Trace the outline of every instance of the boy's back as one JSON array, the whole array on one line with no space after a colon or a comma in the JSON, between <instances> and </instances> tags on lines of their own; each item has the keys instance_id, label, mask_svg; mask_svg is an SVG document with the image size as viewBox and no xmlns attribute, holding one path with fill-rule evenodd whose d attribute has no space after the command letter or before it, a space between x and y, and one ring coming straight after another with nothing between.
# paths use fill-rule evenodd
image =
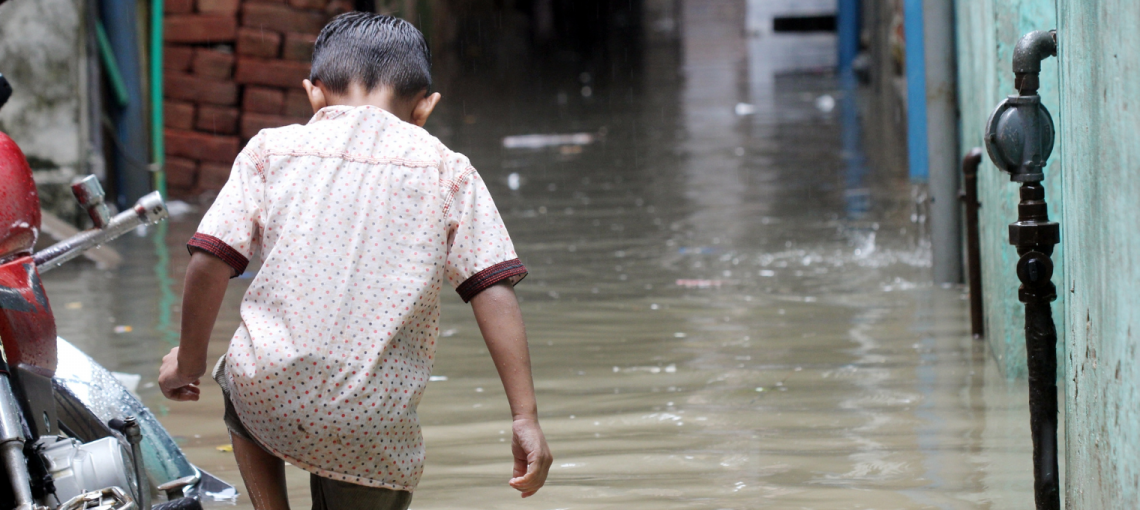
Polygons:
<instances>
[{"instance_id":1,"label":"boy's back","mask_svg":"<svg viewBox=\"0 0 1140 510\"><path fill-rule=\"evenodd\" d=\"M198 400L200 378L207 370L207 347L230 278L242 274L255 253L263 262L242 301L240 324L213 375L221 387L236 460L255 509L288 509L283 459L309 471L313 509L406 510L423 469L424 447L415 410L430 376L438 331L440 295L446 279L471 307L503 384L511 411L513 470L508 484L527 498L542 487L553 459L539 425L525 327L512 285L526 275L485 185L465 157L450 151L422 128L442 96L431 92L430 52L421 33L405 20L357 11L335 17L315 41L310 78L301 83L316 114L307 125L265 130L254 137L236 159L230 178L188 245L192 253L185 276L180 343L163 359L158 381L164 395L175 400Z\"/></svg>"},{"instance_id":2,"label":"boy's back","mask_svg":"<svg viewBox=\"0 0 1140 510\"><path fill-rule=\"evenodd\" d=\"M422 471L424 449L415 410L430 375L438 331L439 299L446 278L466 300L492 284L526 275L489 194L470 162L419 128L375 106L332 106L321 109L308 125L264 130L241 152L230 179L189 245L215 254L240 273L257 250L264 261L241 303L241 322L225 359L234 409L251 436L276 455L318 475L361 485L406 490L414 488Z\"/></svg>"}]
</instances>

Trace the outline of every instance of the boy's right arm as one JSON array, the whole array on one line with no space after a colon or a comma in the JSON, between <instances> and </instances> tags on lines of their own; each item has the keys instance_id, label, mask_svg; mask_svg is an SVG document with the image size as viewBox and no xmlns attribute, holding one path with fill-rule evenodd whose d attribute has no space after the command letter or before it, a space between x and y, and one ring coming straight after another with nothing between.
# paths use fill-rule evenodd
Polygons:
<instances>
[{"instance_id":1,"label":"boy's right arm","mask_svg":"<svg viewBox=\"0 0 1140 510\"><path fill-rule=\"evenodd\" d=\"M188 265L183 295L180 345L163 358L159 376L159 386L166 397L177 401L198 400L200 391L198 387L200 377L206 372L208 342L230 278L234 273L234 269L220 258L200 250L195 250Z\"/></svg>"}]
</instances>

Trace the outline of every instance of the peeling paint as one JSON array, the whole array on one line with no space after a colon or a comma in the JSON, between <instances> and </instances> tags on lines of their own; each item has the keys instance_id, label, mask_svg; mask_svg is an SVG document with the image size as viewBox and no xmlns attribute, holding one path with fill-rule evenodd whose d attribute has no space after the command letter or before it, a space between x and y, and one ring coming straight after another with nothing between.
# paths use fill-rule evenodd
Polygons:
<instances>
[{"instance_id":1,"label":"peeling paint","mask_svg":"<svg viewBox=\"0 0 1140 510\"><path fill-rule=\"evenodd\" d=\"M1065 313L1071 318L1066 338L1070 352L1084 355L1069 357L1067 408L1067 508L1137 508L1140 504L1140 367L1137 362L1137 341L1131 327L1140 322L1140 308L1137 303L1140 273L1135 261L1140 259L1140 241L1135 232L1137 206L1140 202L1140 179L1135 172L1140 160L1140 117L1128 102L1140 94L1136 56L1140 41L1134 22L1140 18L1140 4L1132 0L1057 0L1062 123L1057 133L1066 147L1061 160L1068 173L1063 181L1067 207L1061 221L1069 248L1064 263L1073 282Z\"/></svg>"}]
</instances>

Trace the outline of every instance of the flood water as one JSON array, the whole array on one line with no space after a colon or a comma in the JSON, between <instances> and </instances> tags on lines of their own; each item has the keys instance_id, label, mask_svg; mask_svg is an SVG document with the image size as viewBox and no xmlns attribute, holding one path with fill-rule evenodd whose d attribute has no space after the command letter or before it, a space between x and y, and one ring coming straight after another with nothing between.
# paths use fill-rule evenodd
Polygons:
<instances>
[{"instance_id":1,"label":"flood water","mask_svg":"<svg viewBox=\"0 0 1140 510\"><path fill-rule=\"evenodd\" d=\"M455 150L468 154L488 183L530 275L517 287L530 337L541 421L556 459L546 488L524 501L510 487L509 413L503 392L469 309L454 295L445 296L435 376L419 409L428 451L426 471L413 503L415 509L476 508L578 509L747 508L886 509L1033 508L1026 383L1003 378L982 343L970 338L964 289L931 286L929 244L915 222L905 170L872 166L860 141L860 93L827 70L834 46L828 36L756 39L723 28L734 16L689 7L681 42L643 45L634 67L599 69L571 60L544 68L540 78L498 78L495 69L439 69L444 104L428 127ZM199 210L115 243L126 263L108 272L80 260L43 277L59 323L59 333L114 371L142 374L139 393L181 443L192 462L244 489L229 452L218 387L206 381L201 402L180 405L163 400L154 383L160 358L177 340L181 281ZM249 278L233 280L209 352L221 357L238 320L238 304ZM548 147L504 147L505 136L577 133ZM307 475L290 467L293 508L309 508ZM544 139L515 137L509 145L533 146ZM243 495L235 508L250 508Z\"/></svg>"}]
</instances>

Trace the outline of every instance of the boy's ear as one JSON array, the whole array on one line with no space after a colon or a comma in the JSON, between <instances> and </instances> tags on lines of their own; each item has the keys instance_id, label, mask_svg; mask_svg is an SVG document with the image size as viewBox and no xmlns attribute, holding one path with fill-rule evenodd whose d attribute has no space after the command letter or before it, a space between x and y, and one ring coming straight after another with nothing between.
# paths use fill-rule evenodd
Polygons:
<instances>
[{"instance_id":1,"label":"boy's ear","mask_svg":"<svg viewBox=\"0 0 1140 510\"><path fill-rule=\"evenodd\" d=\"M411 119L412 123L420 127L423 127L435 108L441 100L441 94L437 92L418 100L412 111Z\"/></svg>"},{"instance_id":2,"label":"boy's ear","mask_svg":"<svg viewBox=\"0 0 1140 510\"><path fill-rule=\"evenodd\" d=\"M321 87L315 86L310 80L306 79L302 83L305 90L314 114L321 109L328 106L328 102Z\"/></svg>"}]
</instances>

